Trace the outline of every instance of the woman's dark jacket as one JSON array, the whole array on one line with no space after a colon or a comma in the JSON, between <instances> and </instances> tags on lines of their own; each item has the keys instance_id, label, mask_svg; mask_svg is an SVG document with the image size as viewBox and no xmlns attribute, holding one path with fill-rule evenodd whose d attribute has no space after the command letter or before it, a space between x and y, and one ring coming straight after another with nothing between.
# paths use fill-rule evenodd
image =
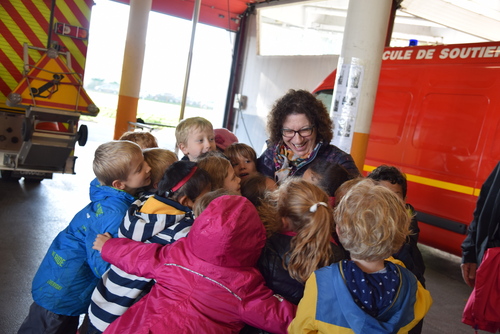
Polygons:
<instances>
[{"instance_id":1,"label":"woman's dark jacket","mask_svg":"<svg viewBox=\"0 0 500 334\"><path fill-rule=\"evenodd\" d=\"M475 263L480 264L485 251L490 247L500 247L500 162L495 168L484 183L477 201L476 208L473 215L473 219L468 228L468 234L462 244L462 263Z\"/></svg>"},{"instance_id":2,"label":"woman's dark jacket","mask_svg":"<svg viewBox=\"0 0 500 334\"><path fill-rule=\"evenodd\" d=\"M310 157L309 163L300 168L297 170L292 170L289 176L302 176L307 169L310 163L316 159L323 160L335 164L341 164L352 176L356 177L360 175L359 171L355 164L355 163L350 154L345 152L333 145L323 143L314 156ZM268 147L257 160L257 170L263 174L274 179L274 175L276 170L274 160L276 154L277 146L276 144L268 144Z\"/></svg>"}]
</instances>

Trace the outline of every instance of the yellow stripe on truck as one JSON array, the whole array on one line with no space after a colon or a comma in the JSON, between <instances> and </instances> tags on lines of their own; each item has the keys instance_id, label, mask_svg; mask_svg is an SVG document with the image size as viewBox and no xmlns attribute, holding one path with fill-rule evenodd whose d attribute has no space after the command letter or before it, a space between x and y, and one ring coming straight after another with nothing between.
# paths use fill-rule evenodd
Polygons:
<instances>
[{"instance_id":1,"label":"yellow stripe on truck","mask_svg":"<svg viewBox=\"0 0 500 334\"><path fill-rule=\"evenodd\" d=\"M74 39L66 37L64 39L65 46L70 50L71 50L71 54L76 62L78 62L81 67L85 69L85 63L86 59L85 56L75 44ZM58 3L59 9L66 19L68 23L77 26L84 27L87 22L80 22L75 16L71 9L67 5L64 1ZM82 13L90 14L89 9L84 6L79 6L83 8ZM86 18L89 19L88 16L90 15L86 15ZM84 44L87 44L86 40ZM81 2L82 5L85 3ZM78 2L75 3L78 4Z\"/></svg>"},{"instance_id":2,"label":"yellow stripe on truck","mask_svg":"<svg viewBox=\"0 0 500 334\"><path fill-rule=\"evenodd\" d=\"M447 190L466 194L470 195L479 196L480 189L475 188L453 183L438 180L419 176L410 174L405 174L408 181L409 181L429 186ZM372 171L377 167L366 165L365 164L363 170L366 172L370 172Z\"/></svg>"}]
</instances>

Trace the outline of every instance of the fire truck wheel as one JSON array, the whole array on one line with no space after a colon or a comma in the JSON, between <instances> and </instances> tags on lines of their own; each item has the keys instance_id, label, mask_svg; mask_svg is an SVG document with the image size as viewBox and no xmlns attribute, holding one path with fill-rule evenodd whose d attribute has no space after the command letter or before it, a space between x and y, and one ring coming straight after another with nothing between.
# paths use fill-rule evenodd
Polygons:
<instances>
[{"instance_id":1,"label":"fire truck wheel","mask_svg":"<svg viewBox=\"0 0 500 334\"><path fill-rule=\"evenodd\" d=\"M88 127L85 125L81 125L78 132L78 142L79 146L83 146L86 144L88 137Z\"/></svg>"},{"instance_id":2,"label":"fire truck wheel","mask_svg":"<svg viewBox=\"0 0 500 334\"><path fill-rule=\"evenodd\" d=\"M21 130L23 141L29 141L31 138L33 130L32 123L30 119L29 118L25 118L22 125L22 132Z\"/></svg>"}]
</instances>

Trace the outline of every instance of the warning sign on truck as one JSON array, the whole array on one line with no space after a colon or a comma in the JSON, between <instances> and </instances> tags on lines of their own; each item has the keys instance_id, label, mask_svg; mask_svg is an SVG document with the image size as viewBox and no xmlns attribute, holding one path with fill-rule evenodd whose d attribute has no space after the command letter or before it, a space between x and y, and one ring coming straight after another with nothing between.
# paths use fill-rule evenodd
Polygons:
<instances>
[{"instance_id":1,"label":"warning sign on truck","mask_svg":"<svg viewBox=\"0 0 500 334\"><path fill-rule=\"evenodd\" d=\"M96 114L97 109L93 108L93 103L87 94L82 88L83 84L79 75L71 70L64 62L62 58L55 53L46 52L40 59L31 69L9 96L7 101L12 105L30 105L57 109L78 111L84 114ZM88 105L92 105L91 109Z\"/></svg>"}]
</instances>

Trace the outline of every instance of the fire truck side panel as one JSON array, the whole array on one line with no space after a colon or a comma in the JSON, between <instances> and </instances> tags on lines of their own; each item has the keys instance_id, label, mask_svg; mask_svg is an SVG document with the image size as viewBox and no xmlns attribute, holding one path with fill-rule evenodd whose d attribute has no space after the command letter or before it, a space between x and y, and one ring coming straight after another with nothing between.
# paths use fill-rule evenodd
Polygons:
<instances>
[{"instance_id":1,"label":"fire truck side panel","mask_svg":"<svg viewBox=\"0 0 500 334\"><path fill-rule=\"evenodd\" d=\"M420 241L424 243L457 255L461 254L460 246L472 217L481 185L500 159L500 60L499 56L500 42L490 43L398 48L386 48L381 70L364 169L365 175L381 164L396 165L406 174L408 181L407 201L417 209L421 228ZM314 92L331 94L334 81L330 75Z\"/></svg>"}]
</instances>

